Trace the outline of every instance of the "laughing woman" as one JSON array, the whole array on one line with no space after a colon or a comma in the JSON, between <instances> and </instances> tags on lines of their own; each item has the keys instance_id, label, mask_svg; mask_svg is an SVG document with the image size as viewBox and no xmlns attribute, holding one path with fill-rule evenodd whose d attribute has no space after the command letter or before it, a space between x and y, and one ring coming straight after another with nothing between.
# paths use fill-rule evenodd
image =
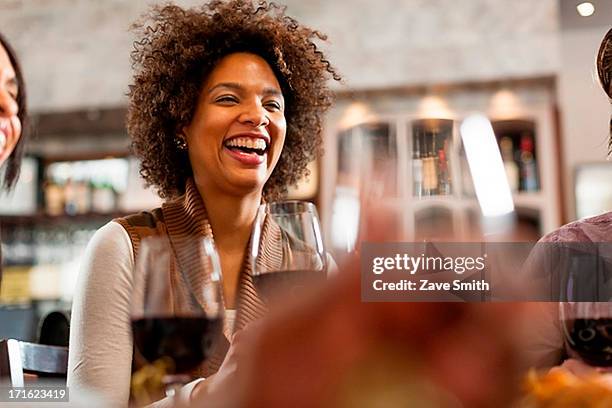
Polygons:
<instances>
[{"instance_id":1,"label":"laughing woman","mask_svg":"<svg viewBox=\"0 0 612 408\"><path fill-rule=\"evenodd\" d=\"M235 331L263 314L264 308L248 272L247 246L258 207L262 200L279 198L306 173L306 165L320 153L323 113L330 105L331 98L326 83L329 78L340 79L313 41L325 39L323 35L304 26L284 15L284 10L273 4L234 0L229 2L214 1L198 9L184 9L171 5L154 8L148 18L138 25L142 37L132 55L135 72L129 95L128 129L135 154L142 161L141 173L166 201L161 208L111 222L98 231L89 245L78 283L73 306L68 383L70 387L95 389L117 405L126 405L128 401L133 349L130 326L129 307L132 277L138 244L145 236L197 233L212 238L220 255L223 276L225 308L236 311ZM223 356L202 368L206 377L216 372L223 360ZM189 395L191 388L187 385L182 394ZM223 377L222 367L216 378Z\"/></svg>"},{"instance_id":2,"label":"laughing woman","mask_svg":"<svg viewBox=\"0 0 612 408\"><path fill-rule=\"evenodd\" d=\"M26 120L26 97L25 86L20 66L15 53L4 37L0 34L0 174L5 176L0 182L0 194L11 189L14 185L18 177L25 144L25 138L22 133ZM2 278L2 258L0 250L0 285Z\"/></svg>"}]
</instances>

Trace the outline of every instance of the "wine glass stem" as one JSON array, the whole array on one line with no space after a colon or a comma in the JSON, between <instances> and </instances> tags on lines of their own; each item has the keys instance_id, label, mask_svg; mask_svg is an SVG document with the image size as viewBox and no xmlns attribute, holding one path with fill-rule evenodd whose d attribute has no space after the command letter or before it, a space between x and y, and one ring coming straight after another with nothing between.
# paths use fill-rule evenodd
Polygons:
<instances>
[{"instance_id":1,"label":"wine glass stem","mask_svg":"<svg viewBox=\"0 0 612 408\"><path fill-rule=\"evenodd\" d=\"M166 397L173 399L173 407L182 407L183 403L179 396L180 391L184 384L185 384L190 380L188 375L171 375L167 376L164 380L165 384L165 391Z\"/></svg>"},{"instance_id":2,"label":"wine glass stem","mask_svg":"<svg viewBox=\"0 0 612 408\"><path fill-rule=\"evenodd\" d=\"M182 388L182 384L176 383L166 386L165 393L167 397L171 397L174 398L180 391L181 386Z\"/></svg>"}]
</instances>

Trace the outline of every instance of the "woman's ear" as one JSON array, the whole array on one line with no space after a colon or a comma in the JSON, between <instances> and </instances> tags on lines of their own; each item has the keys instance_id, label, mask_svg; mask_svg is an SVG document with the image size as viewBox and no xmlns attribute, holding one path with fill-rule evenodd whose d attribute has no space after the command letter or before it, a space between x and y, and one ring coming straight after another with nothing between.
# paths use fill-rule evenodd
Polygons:
<instances>
[{"instance_id":1,"label":"woman's ear","mask_svg":"<svg viewBox=\"0 0 612 408\"><path fill-rule=\"evenodd\" d=\"M597 60L597 69L599 78L602 86L609 98L612 98L612 29L610 29L604 37L599 50Z\"/></svg>"}]
</instances>

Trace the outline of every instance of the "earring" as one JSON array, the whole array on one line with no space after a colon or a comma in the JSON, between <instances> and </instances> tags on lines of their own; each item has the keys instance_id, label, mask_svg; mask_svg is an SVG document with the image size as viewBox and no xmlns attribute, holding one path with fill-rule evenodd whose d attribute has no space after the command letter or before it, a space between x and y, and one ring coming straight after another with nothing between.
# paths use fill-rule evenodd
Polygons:
<instances>
[{"instance_id":1,"label":"earring","mask_svg":"<svg viewBox=\"0 0 612 408\"><path fill-rule=\"evenodd\" d=\"M181 150L187 150L187 145L185 140L183 137L177 136L175 140L175 144L178 149Z\"/></svg>"}]
</instances>

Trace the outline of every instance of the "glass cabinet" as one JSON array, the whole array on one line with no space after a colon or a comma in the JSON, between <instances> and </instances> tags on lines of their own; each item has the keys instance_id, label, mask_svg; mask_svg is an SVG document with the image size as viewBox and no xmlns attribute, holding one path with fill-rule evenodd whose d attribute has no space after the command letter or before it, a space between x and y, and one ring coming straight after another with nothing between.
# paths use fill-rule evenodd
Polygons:
<instances>
[{"instance_id":1,"label":"glass cabinet","mask_svg":"<svg viewBox=\"0 0 612 408\"><path fill-rule=\"evenodd\" d=\"M378 200L376 205L382 209L391 208L398 213L396 227L402 230L399 236L410 239L468 239L480 236L483 232L481 210L476 197L470 168L460 134L460 127L467 114L452 118L420 117L416 115L379 115L372 120L343 129L336 134L336 176L332 195L331 216L333 225L343 225L355 235L359 228L352 224L363 222L354 213L365 193L372 200ZM540 154L552 144L552 116L550 111L534 109L531 114L520 118L489 118L497 146L496 154L500 157L519 221L527 224L534 231L532 240L557 227L560 219L558 180L552 155ZM344 246L342 235L334 232L335 247ZM353 214L349 225L349 206Z\"/></svg>"}]
</instances>

